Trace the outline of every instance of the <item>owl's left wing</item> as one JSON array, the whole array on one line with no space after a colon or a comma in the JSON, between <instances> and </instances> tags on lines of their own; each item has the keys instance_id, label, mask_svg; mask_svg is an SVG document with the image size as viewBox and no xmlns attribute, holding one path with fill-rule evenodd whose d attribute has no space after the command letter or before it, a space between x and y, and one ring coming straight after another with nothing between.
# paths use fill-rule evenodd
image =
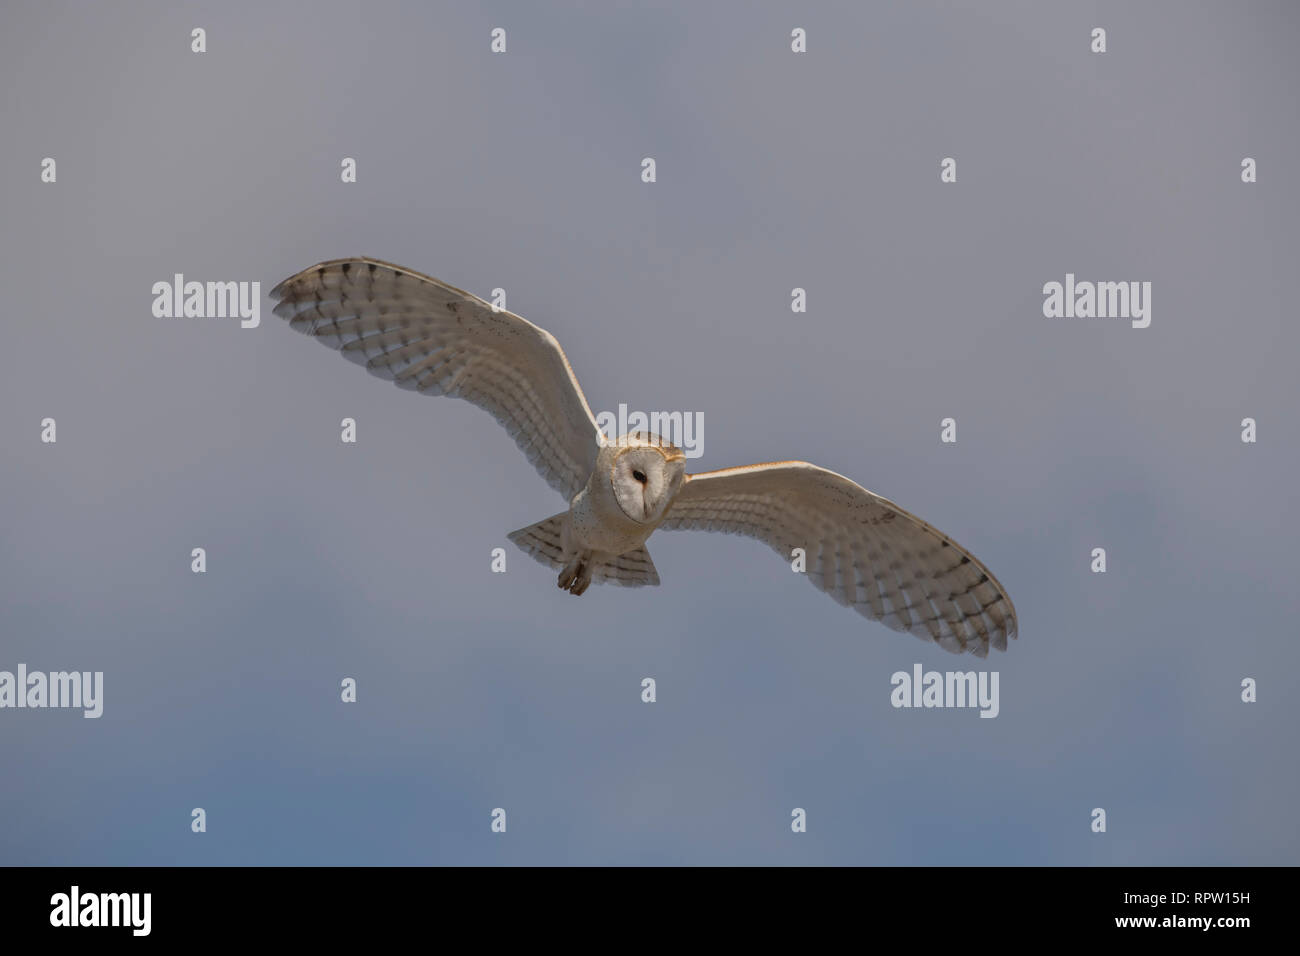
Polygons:
<instances>
[{"instance_id":1,"label":"owl's left wing","mask_svg":"<svg viewBox=\"0 0 1300 956\"><path fill-rule=\"evenodd\" d=\"M1016 634L1016 614L1009 596L988 569L958 544L922 520L838 474L805 462L790 461L752 465L689 476L660 526L667 529L696 529L748 535L763 541L788 561L796 547L805 550L807 576L817 587L869 618L935 643L952 652L986 656L990 645L1001 651Z\"/></svg>"},{"instance_id":2,"label":"owl's left wing","mask_svg":"<svg viewBox=\"0 0 1300 956\"><path fill-rule=\"evenodd\" d=\"M491 413L506 429L546 481L569 500L584 487L592 471L603 436L560 345L549 332L461 290L423 274L374 259L358 258L322 262L284 280L270 294L280 300L274 311L298 331L313 336L376 375L410 391L461 397Z\"/></svg>"}]
</instances>

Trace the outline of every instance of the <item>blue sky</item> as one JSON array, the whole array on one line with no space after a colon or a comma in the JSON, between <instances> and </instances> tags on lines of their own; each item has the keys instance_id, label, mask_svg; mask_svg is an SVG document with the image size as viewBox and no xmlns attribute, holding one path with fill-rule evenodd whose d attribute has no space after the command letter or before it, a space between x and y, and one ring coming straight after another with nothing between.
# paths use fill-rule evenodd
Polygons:
<instances>
[{"instance_id":1,"label":"blue sky","mask_svg":"<svg viewBox=\"0 0 1300 956\"><path fill-rule=\"evenodd\" d=\"M7 296L0 374L0 669L104 671L105 713L0 710L0 862L20 864L1297 864L1295 744L1297 449L1294 300L1297 11L1287 3L1253 4L1249 18L1222 5L1160 3L1045 9L1039 4L486 4L8 5L3 16L0 277ZM565 506L482 410L395 390L289 330L263 299L262 323L153 317L151 285L172 277L275 282L317 261L355 254L386 258L485 296L503 286L512 309L558 336L595 410L679 408L705 417L704 470L773 459L806 459L844 474L938 526L987 562L1016 601L1021 638L986 663L954 656L841 609L752 540L664 531L649 539L662 587L568 595L504 536ZM890 707L891 673L926 667L1000 672L1000 715ZM1152 324L1043 318L1043 283L1079 278L1152 281ZM1108 53L1087 51L1092 27L1108 28ZM1240 183L1241 157L1258 159L1259 183ZM358 444L338 442L342 417L358 420ZM808 54L789 52L792 27L808 29ZM358 183L339 183L343 156L358 159ZM1089 573L1092 548L1107 548L1108 573ZM490 550L505 546L509 572L490 573ZM57 444L38 441L42 418L58 420ZM191 548L207 549L208 573L190 573ZM955 446L937 440L946 416L959 421ZM207 29L208 53L190 53L192 27ZM508 810L507 834L489 832L492 808ZM790 313L794 286L808 289L808 313ZM57 158L57 184L39 182L44 156ZM495 26L508 30L504 56L487 50ZM938 182L945 156L957 158L958 182ZM808 810L807 833L790 832L791 808ZM1239 441L1245 416L1259 421L1257 444ZM358 680L358 703L339 702L345 676ZM642 157L657 159L658 182L640 182ZM1258 703L1239 700L1246 676L1259 679ZM1090 832L1092 808L1107 808L1107 833ZM190 832L191 808L207 810L207 833ZM657 679L657 703L640 702L644 676Z\"/></svg>"}]
</instances>

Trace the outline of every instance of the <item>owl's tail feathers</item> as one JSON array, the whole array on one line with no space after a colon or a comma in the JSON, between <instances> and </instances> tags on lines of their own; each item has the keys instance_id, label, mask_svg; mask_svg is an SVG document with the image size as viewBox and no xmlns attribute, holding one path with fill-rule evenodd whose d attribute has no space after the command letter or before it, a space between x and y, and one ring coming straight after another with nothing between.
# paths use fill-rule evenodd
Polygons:
<instances>
[{"instance_id":1,"label":"owl's tail feathers","mask_svg":"<svg viewBox=\"0 0 1300 956\"><path fill-rule=\"evenodd\" d=\"M619 555L613 555L597 552L585 563L590 572L590 580L595 583L612 583L627 587L656 586L660 584L659 575L645 546ZM562 536L563 522L568 513L561 513L530 526L510 533L507 537L522 550L544 564L556 569L565 569L568 563L564 553Z\"/></svg>"},{"instance_id":2,"label":"owl's tail feathers","mask_svg":"<svg viewBox=\"0 0 1300 956\"><path fill-rule=\"evenodd\" d=\"M643 547L618 555L599 554L595 556L592 565L592 581L596 583L612 583L627 587L659 586L660 580L647 548Z\"/></svg>"},{"instance_id":3,"label":"owl's tail feathers","mask_svg":"<svg viewBox=\"0 0 1300 956\"><path fill-rule=\"evenodd\" d=\"M520 548L540 562L554 568L563 568L566 563L563 553L562 535L563 521L567 513L560 513L528 527L509 533L508 538Z\"/></svg>"}]
</instances>

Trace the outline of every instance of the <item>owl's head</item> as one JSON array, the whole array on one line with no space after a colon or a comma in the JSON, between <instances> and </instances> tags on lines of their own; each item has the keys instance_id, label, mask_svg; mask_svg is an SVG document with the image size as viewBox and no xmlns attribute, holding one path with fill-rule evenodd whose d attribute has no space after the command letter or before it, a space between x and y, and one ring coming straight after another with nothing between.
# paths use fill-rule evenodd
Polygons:
<instances>
[{"instance_id":1,"label":"owl's head","mask_svg":"<svg viewBox=\"0 0 1300 956\"><path fill-rule=\"evenodd\" d=\"M654 434L638 431L623 436L613 443L613 457L610 474L612 488L618 505L627 517L638 523L652 523L661 518L685 481L685 456L681 449Z\"/></svg>"}]
</instances>

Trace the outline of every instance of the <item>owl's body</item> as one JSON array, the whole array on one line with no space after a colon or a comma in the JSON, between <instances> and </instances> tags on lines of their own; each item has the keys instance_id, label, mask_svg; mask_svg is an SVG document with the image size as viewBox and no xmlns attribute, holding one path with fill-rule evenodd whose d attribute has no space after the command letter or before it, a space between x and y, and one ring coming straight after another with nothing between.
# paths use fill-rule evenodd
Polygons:
<instances>
[{"instance_id":1,"label":"owl's body","mask_svg":"<svg viewBox=\"0 0 1300 956\"><path fill-rule=\"evenodd\" d=\"M436 279L371 258L322 262L282 282L270 294L281 300L275 309L295 329L317 337L372 373L410 390L463 397L491 413L508 430L539 472L569 503L568 510L511 534L509 539L538 560L560 570L558 586L578 596L594 581L636 586L659 585L659 576L644 544L656 529L695 529L743 534L764 542L831 597L867 617L954 651L986 655L990 646L1003 650L1016 632L1015 610L1004 589L980 562L945 535L898 506L838 474L805 462L783 460L687 476L682 451L655 436L640 431L611 440L601 432L562 350L547 331Z\"/></svg>"},{"instance_id":2,"label":"owl's body","mask_svg":"<svg viewBox=\"0 0 1300 956\"><path fill-rule=\"evenodd\" d=\"M685 457L681 450L653 435L635 431L601 447L588 482L571 500L569 511L511 534L510 539L539 560L563 569L557 584L577 596L585 592L594 575L629 586L656 585L660 581L644 544L661 522L685 478ZM540 547L554 535L547 527L552 522L558 523L558 556L552 548Z\"/></svg>"}]
</instances>

